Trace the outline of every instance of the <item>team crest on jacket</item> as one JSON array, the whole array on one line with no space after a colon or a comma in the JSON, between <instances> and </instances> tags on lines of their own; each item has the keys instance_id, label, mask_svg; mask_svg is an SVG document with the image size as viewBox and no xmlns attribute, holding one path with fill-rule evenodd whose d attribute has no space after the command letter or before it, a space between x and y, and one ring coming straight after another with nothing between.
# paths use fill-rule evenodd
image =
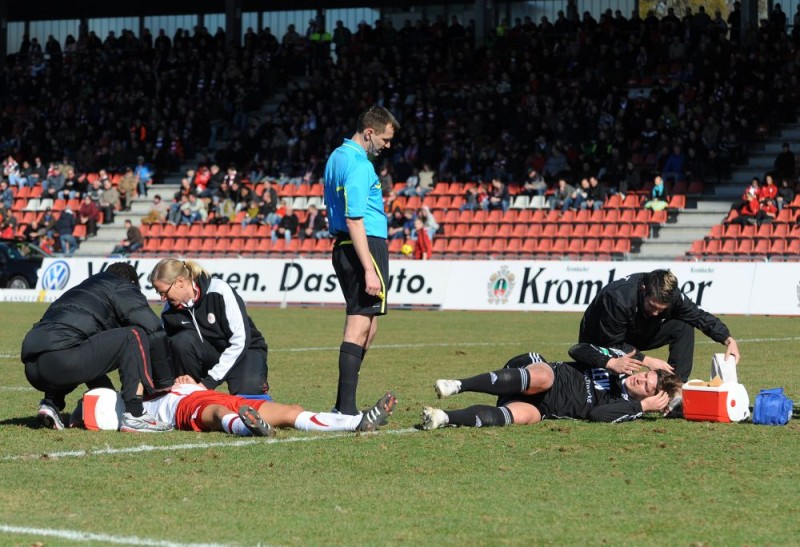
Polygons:
<instances>
[{"instance_id":1,"label":"team crest on jacket","mask_svg":"<svg viewBox=\"0 0 800 547\"><path fill-rule=\"evenodd\" d=\"M209 324L213 324L216 322L216 318L214 314L213 313L209 313L207 317L208 322Z\"/></svg>"},{"instance_id":2,"label":"team crest on jacket","mask_svg":"<svg viewBox=\"0 0 800 547\"><path fill-rule=\"evenodd\" d=\"M509 271L508 266L504 266L499 270L491 275L487 284L488 302L491 304L504 304L508 302L508 299L515 285L515 275Z\"/></svg>"}]
</instances>

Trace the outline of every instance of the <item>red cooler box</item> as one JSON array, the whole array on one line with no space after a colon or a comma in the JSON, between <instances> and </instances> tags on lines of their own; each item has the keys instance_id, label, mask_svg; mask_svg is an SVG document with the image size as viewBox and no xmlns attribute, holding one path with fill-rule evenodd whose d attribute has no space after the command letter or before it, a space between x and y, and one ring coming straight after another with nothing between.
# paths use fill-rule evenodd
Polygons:
<instances>
[{"instance_id":1,"label":"red cooler box","mask_svg":"<svg viewBox=\"0 0 800 547\"><path fill-rule=\"evenodd\" d=\"M717 387L704 386L685 384L682 389L684 418L693 421L728 422L740 422L750 417L749 402L749 397L744 386L738 383L727 382Z\"/></svg>"}]
</instances>

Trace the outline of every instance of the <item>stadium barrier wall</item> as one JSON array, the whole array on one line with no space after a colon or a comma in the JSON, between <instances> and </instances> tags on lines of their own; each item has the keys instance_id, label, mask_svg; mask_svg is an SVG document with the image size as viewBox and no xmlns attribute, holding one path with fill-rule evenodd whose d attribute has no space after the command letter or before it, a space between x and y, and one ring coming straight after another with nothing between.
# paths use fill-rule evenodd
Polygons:
<instances>
[{"instance_id":1,"label":"stadium barrier wall","mask_svg":"<svg viewBox=\"0 0 800 547\"><path fill-rule=\"evenodd\" d=\"M394 260L390 265L388 298L390 306L425 306L461 310L582 311L602 287L612 281L633 273L661 268L670 268L677 276L684 294L711 313L774 315L800 315L800 269L793 263L679 262L602 262L497 260L475 261L428 261ZM342 304L342 297L329 259L203 259L202 266L234 287L247 302L278 304ZM1 301L51 301L60 294L116 261L108 258L47 258L43 263L36 291L0 291ZM131 263L139 274L145 295L152 300L158 298L146 279L158 259L132 259Z\"/></svg>"}]
</instances>

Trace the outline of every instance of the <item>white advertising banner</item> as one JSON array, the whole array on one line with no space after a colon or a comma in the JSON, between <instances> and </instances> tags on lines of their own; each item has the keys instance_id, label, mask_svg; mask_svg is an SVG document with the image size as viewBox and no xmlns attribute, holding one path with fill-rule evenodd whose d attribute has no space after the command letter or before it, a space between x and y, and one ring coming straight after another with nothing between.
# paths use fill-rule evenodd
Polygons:
<instances>
[{"instance_id":1,"label":"white advertising banner","mask_svg":"<svg viewBox=\"0 0 800 547\"><path fill-rule=\"evenodd\" d=\"M800 263L676 262L672 263L635 261L617 262L533 261L430 261L392 260L388 284L389 306L417 305L466 310L575 311L582 311L604 285L632 273L668 267L677 275L682 292L710 313L800 315ZM342 296L329 259L201 259L201 264L213 274L233 286L247 302L281 304L343 304ZM51 301L53 293L71 288L90 276L103 270L115 260L102 258L45 259L40 273L36 296L29 299ZM131 263L138 271L147 298L156 299L156 295L146 279L158 259L131 259ZM14 298L22 301L22 294Z\"/></svg>"}]
</instances>

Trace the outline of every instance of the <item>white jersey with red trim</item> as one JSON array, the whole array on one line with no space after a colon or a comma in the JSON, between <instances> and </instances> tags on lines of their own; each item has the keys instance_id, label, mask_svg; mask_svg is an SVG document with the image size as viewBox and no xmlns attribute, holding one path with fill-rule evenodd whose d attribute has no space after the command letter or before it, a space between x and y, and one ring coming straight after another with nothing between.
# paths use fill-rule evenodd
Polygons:
<instances>
[{"instance_id":1,"label":"white jersey with red trim","mask_svg":"<svg viewBox=\"0 0 800 547\"><path fill-rule=\"evenodd\" d=\"M198 391L205 391L204 386L192 384L179 384L174 386L168 391L158 397L151 400L145 400L143 404L145 412L159 421L169 423L175 427L176 423L177 406L182 399L191 394Z\"/></svg>"}]
</instances>

